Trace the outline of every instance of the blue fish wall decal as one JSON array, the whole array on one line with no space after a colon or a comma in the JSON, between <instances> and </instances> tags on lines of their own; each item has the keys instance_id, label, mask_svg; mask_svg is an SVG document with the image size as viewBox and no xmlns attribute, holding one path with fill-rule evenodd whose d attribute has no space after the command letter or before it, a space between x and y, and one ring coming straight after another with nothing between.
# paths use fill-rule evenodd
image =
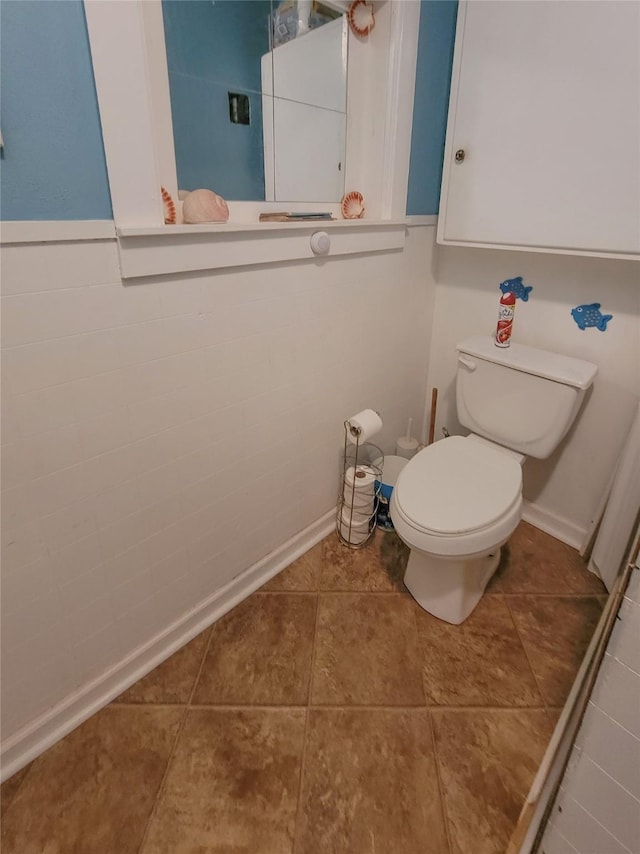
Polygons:
<instances>
[{"instance_id":1,"label":"blue fish wall decal","mask_svg":"<svg viewBox=\"0 0 640 854\"><path fill-rule=\"evenodd\" d=\"M524 302L527 302L531 291L533 290L533 286L527 286L523 285L523 278L521 276L506 280L499 285L499 287L503 294L510 292L514 293L516 299L520 299Z\"/></svg>"},{"instance_id":2,"label":"blue fish wall decal","mask_svg":"<svg viewBox=\"0 0 640 854\"><path fill-rule=\"evenodd\" d=\"M581 331L589 327L595 327L599 330L604 332L607 328L607 323L611 320L613 316L609 314L602 314L600 311L601 303L595 303L591 304L584 304L576 307L571 310L571 315Z\"/></svg>"}]
</instances>

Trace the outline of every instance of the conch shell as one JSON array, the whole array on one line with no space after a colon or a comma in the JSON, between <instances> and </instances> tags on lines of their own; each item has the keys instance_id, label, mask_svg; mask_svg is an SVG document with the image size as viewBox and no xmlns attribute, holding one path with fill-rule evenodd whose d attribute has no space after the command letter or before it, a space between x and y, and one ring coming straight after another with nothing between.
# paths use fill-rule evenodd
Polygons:
<instances>
[{"instance_id":1,"label":"conch shell","mask_svg":"<svg viewBox=\"0 0 640 854\"><path fill-rule=\"evenodd\" d=\"M373 5L362 0L355 0L351 4L348 11L348 19L352 30L357 36L364 37L374 28L375 24Z\"/></svg>"},{"instance_id":2,"label":"conch shell","mask_svg":"<svg viewBox=\"0 0 640 854\"><path fill-rule=\"evenodd\" d=\"M357 191L353 191L345 194L341 202L341 210L343 218L348 219L358 219L363 217L365 210L363 197L361 193Z\"/></svg>"},{"instance_id":3,"label":"conch shell","mask_svg":"<svg viewBox=\"0 0 640 854\"><path fill-rule=\"evenodd\" d=\"M163 187L161 187L161 192L164 211L164 224L176 224L177 219L175 203L167 190Z\"/></svg>"},{"instance_id":4,"label":"conch shell","mask_svg":"<svg viewBox=\"0 0 640 854\"><path fill-rule=\"evenodd\" d=\"M182 212L184 222L192 224L210 222L228 222L229 212L227 204L223 198L209 189L198 189L191 192L184 198Z\"/></svg>"}]
</instances>

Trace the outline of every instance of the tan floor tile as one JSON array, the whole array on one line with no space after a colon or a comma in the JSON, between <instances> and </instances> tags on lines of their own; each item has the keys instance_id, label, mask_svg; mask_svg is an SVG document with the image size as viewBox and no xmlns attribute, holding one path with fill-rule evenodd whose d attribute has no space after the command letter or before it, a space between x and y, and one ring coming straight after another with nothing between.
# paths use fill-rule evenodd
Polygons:
<instances>
[{"instance_id":1,"label":"tan floor tile","mask_svg":"<svg viewBox=\"0 0 640 854\"><path fill-rule=\"evenodd\" d=\"M110 706L99 712L37 759L4 817L2 829L2 854L105 854L109 852L136 854L167 765L182 714L182 709Z\"/></svg>"},{"instance_id":2,"label":"tan floor tile","mask_svg":"<svg viewBox=\"0 0 640 854\"><path fill-rule=\"evenodd\" d=\"M510 596L507 600L517 629L546 703L551 706L561 706L566 700L603 608L603 602L597 597Z\"/></svg>"},{"instance_id":3,"label":"tan floor tile","mask_svg":"<svg viewBox=\"0 0 640 854\"><path fill-rule=\"evenodd\" d=\"M454 711L436 710L432 712L436 737L437 753L453 854L504 854L511 835L551 734L551 728L544 710L500 710Z\"/></svg>"},{"instance_id":4,"label":"tan floor tile","mask_svg":"<svg viewBox=\"0 0 640 854\"><path fill-rule=\"evenodd\" d=\"M186 704L191 694L206 647L211 629L207 629L115 699L114 703L141 704L145 703L172 704Z\"/></svg>"},{"instance_id":5,"label":"tan floor tile","mask_svg":"<svg viewBox=\"0 0 640 854\"><path fill-rule=\"evenodd\" d=\"M242 854L288 854L292 849L304 735L305 710L279 709L250 709L238 710L194 709L188 713L162 794L152 820L142 854Z\"/></svg>"},{"instance_id":6,"label":"tan floor tile","mask_svg":"<svg viewBox=\"0 0 640 854\"><path fill-rule=\"evenodd\" d=\"M576 550L525 522L521 522L508 543L503 547L504 551L503 559L496 575L496 585L506 593L556 594L561 595L602 594L606 592L601 581L593 573L589 572L584 561Z\"/></svg>"},{"instance_id":7,"label":"tan floor tile","mask_svg":"<svg viewBox=\"0 0 640 854\"><path fill-rule=\"evenodd\" d=\"M316 596L312 594L297 594L255 593L213 625L209 648L193 698L194 704L251 704L298 705L307 703L310 678L316 608Z\"/></svg>"},{"instance_id":8,"label":"tan floor tile","mask_svg":"<svg viewBox=\"0 0 640 854\"><path fill-rule=\"evenodd\" d=\"M320 852L361 853L444 854L448 851L438 787L430 724L427 710L347 710L311 709L308 725L306 755L296 833L295 854L316 854Z\"/></svg>"},{"instance_id":9,"label":"tan floor tile","mask_svg":"<svg viewBox=\"0 0 640 854\"><path fill-rule=\"evenodd\" d=\"M323 551L323 544L319 543L279 573L262 587L261 591L310 592L317 590Z\"/></svg>"},{"instance_id":10,"label":"tan floor tile","mask_svg":"<svg viewBox=\"0 0 640 854\"><path fill-rule=\"evenodd\" d=\"M547 715L552 727L555 728L556 725L563 711L564 707L546 707Z\"/></svg>"},{"instance_id":11,"label":"tan floor tile","mask_svg":"<svg viewBox=\"0 0 640 854\"><path fill-rule=\"evenodd\" d=\"M320 580L320 589L324 591L373 592L405 592L403 578L410 551L394 533L377 530L371 540L360 549L350 549L341 542L335 533L325 539Z\"/></svg>"},{"instance_id":12,"label":"tan floor tile","mask_svg":"<svg viewBox=\"0 0 640 854\"><path fill-rule=\"evenodd\" d=\"M312 693L312 704L324 705L418 705L424 703L417 631L413 611L414 605L409 599L397 594L324 594L319 597L318 623Z\"/></svg>"},{"instance_id":13,"label":"tan floor tile","mask_svg":"<svg viewBox=\"0 0 640 854\"><path fill-rule=\"evenodd\" d=\"M540 706L542 702L535 680L508 608L501 596L485 595L470 616L460 625L450 625L417 607L417 620L422 652L424 683L427 702L438 705L477 706Z\"/></svg>"},{"instance_id":14,"label":"tan floor tile","mask_svg":"<svg viewBox=\"0 0 640 854\"><path fill-rule=\"evenodd\" d=\"M3 815L13 800L30 769L32 762L3 782L0 788L0 815Z\"/></svg>"}]
</instances>

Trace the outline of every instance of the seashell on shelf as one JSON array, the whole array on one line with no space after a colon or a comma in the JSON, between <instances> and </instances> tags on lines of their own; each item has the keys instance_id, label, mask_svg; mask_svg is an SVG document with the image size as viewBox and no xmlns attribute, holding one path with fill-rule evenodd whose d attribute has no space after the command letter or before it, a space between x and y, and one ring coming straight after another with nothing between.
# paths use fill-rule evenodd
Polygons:
<instances>
[{"instance_id":1,"label":"seashell on shelf","mask_svg":"<svg viewBox=\"0 0 640 854\"><path fill-rule=\"evenodd\" d=\"M343 218L348 219L353 219L362 218L365 210L363 198L362 194L357 191L352 191L344 195L341 204L341 210Z\"/></svg>"},{"instance_id":2,"label":"seashell on shelf","mask_svg":"<svg viewBox=\"0 0 640 854\"><path fill-rule=\"evenodd\" d=\"M361 0L354 0L349 7L348 16L349 23L353 32L357 35L362 37L368 35L375 25L375 18L372 4Z\"/></svg>"},{"instance_id":3,"label":"seashell on shelf","mask_svg":"<svg viewBox=\"0 0 640 854\"><path fill-rule=\"evenodd\" d=\"M226 201L216 193L208 189L198 189L188 193L184 200L182 211L184 222L192 224L211 222L228 222L229 212Z\"/></svg>"},{"instance_id":4,"label":"seashell on shelf","mask_svg":"<svg viewBox=\"0 0 640 854\"><path fill-rule=\"evenodd\" d=\"M164 224L176 224L177 219L175 203L167 190L163 187L161 187L161 192L164 211Z\"/></svg>"}]
</instances>

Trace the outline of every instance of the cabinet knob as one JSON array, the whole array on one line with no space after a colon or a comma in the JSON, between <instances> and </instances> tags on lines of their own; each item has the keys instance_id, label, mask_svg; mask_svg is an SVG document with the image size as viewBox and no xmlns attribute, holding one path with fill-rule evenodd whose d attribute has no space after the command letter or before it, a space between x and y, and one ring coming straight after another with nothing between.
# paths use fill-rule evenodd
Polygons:
<instances>
[{"instance_id":1,"label":"cabinet knob","mask_svg":"<svg viewBox=\"0 0 640 854\"><path fill-rule=\"evenodd\" d=\"M464 149L458 149L455 153L454 157L456 163L462 163L464 160L466 155Z\"/></svg>"}]
</instances>

